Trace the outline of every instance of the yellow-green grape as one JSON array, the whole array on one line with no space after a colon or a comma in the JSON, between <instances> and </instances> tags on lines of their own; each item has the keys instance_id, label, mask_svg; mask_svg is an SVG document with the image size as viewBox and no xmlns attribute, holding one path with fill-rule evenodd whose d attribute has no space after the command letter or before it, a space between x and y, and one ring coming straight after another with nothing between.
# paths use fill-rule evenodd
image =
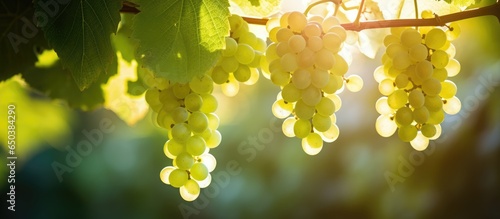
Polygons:
<instances>
[{"instance_id":1,"label":"yellow-green grape","mask_svg":"<svg viewBox=\"0 0 500 219\"><path fill-rule=\"evenodd\" d=\"M308 136L302 139L302 147L305 153L309 155L314 155L318 154L321 150L323 146L323 140L319 134L317 133L310 133Z\"/></svg>"},{"instance_id":2,"label":"yellow-green grape","mask_svg":"<svg viewBox=\"0 0 500 219\"><path fill-rule=\"evenodd\" d=\"M322 97L318 104L315 106L317 114L323 115L324 116L328 116L332 115L335 111L335 105L333 101L330 98L326 97Z\"/></svg>"},{"instance_id":3,"label":"yellow-green grape","mask_svg":"<svg viewBox=\"0 0 500 219\"><path fill-rule=\"evenodd\" d=\"M216 130L219 126L220 121L219 117L215 114L213 113L204 114L207 116L209 122L208 127L209 129Z\"/></svg>"},{"instance_id":4,"label":"yellow-green grape","mask_svg":"<svg viewBox=\"0 0 500 219\"><path fill-rule=\"evenodd\" d=\"M168 167L164 167L161 171L160 174L160 178L162 182L168 185L170 185L169 177L171 172L176 169L175 167L171 166L166 166Z\"/></svg>"},{"instance_id":5,"label":"yellow-green grape","mask_svg":"<svg viewBox=\"0 0 500 219\"><path fill-rule=\"evenodd\" d=\"M322 96L321 90L313 86L310 86L303 90L302 95L302 99L304 103L310 106L315 106L321 100Z\"/></svg>"},{"instance_id":6,"label":"yellow-green grape","mask_svg":"<svg viewBox=\"0 0 500 219\"><path fill-rule=\"evenodd\" d=\"M379 114L384 115L389 115L394 113L394 109L393 109L389 106L387 100L389 99L385 96L380 98L376 101L375 107L376 105L376 110Z\"/></svg>"},{"instance_id":7,"label":"yellow-green grape","mask_svg":"<svg viewBox=\"0 0 500 219\"><path fill-rule=\"evenodd\" d=\"M256 68L250 68L250 77L247 81L243 82L243 84L248 85L254 85L258 80L260 76L259 70Z\"/></svg>"},{"instance_id":8,"label":"yellow-green grape","mask_svg":"<svg viewBox=\"0 0 500 219\"><path fill-rule=\"evenodd\" d=\"M294 134L299 138L304 138L308 136L311 131L311 124L309 120L305 119L300 119L296 121L294 125Z\"/></svg>"},{"instance_id":9,"label":"yellow-green grape","mask_svg":"<svg viewBox=\"0 0 500 219\"><path fill-rule=\"evenodd\" d=\"M315 108L304 103L303 99L300 100L295 103L295 115L300 119L307 120L311 118L315 112Z\"/></svg>"},{"instance_id":10,"label":"yellow-green grape","mask_svg":"<svg viewBox=\"0 0 500 219\"><path fill-rule=\"evenodd\" d=\"M410 142L411 146L416 150L418 151L422 151L426 149L429 143L429 138L428 138L421 133L422 132L417 132L417 133L416 137L412 140Z\"/></svg>"},{"instance_id":11,"label":"yellow-green grape","mask_svg":"<svg viewBox=\"0 0 500 219\"><path fill-rule=\"evenodd\" d=\"M208 119L206 115L204 113L197 111L198 112L194 112L189 116L188 123L192 131L195 132L200 133L204 131L208 128Z\"/></svg>"},{"instance_id":12,"label":"yellow-green grape","mask_svg":"<svg viewBox=\"0 0 500 219\"><path fill-rule=\"evenodd\" d=\"M425 102L425 97L421 90L419 89L414 89L409 93L408 98L409 104L414 108L419 108L423 106Z\"/></svg>"},{"instance_id":13,"label":"yellow-green grape","mask_svg":"<svg viewBox=\"0 0 500 219\"><path fill-rule=\"evenodd\" d=\"M297 120L293 117L289 117L285 119L282 124L282 132L283 132L285 136L290 137L295 137L294 127L295 123Z\"/></svg>"},{"instance_id":14,"label":"yellow-green grape","mask_svg":"<svg viewBox=\"0 0 500 219\"><path fill-rule=\"evenodd\" d=\"M205 151L206 147L206 143L204 139L200 136L196 135L192 135L194 136L189 137L186 142L186 152L187 152L193 156L200 156Z\"/></svg>"},{"instance_id":15,"label":"yellow-green grape","mask_svg":"<svg viewBox=\"0 0 500 219\"><path fill-rule=\"evenodd\" d=\"M450 59L448 63L445 68L446 68L448 75L448 77L453 77L457 75L460 71L461 67L460 63L455 59Z\"/></svg>"},{"instance_id":16,"label":"yellow-green grape","mask_svg":"<svg viewBox=\"0 0 500 219\"><path fill-rule=\"evenodd\" d=\"M180 188L180 194L182 198L186 201L193 201L199 196L200 192L200 188L197 182L191 179L190 179L186 181L186 183L182 186Z\"/></svg>"},{"instance_id":17,"label":"yellow-green grape","mask_svg":"<svg viewBox=\"0 0 500 219\"><path fill-rule=\"evenodd\" d=\"M446 32L447 38L449 41L453 41L454 40L460 35L461 31L461 30L460 26L456 23L452 23L448 25L449 27L449 28Z\"/></svg>"},{"instance_id":18,"label":"yellow-green grape","mask_svg":"<svg viewBox=\"0 0 500 219\"><path fill-rule=\"evenodd\" d=\"M337 34L341 39L343 43L346 40L347 36L346 30L342 27L338 25L332 27L326 32L333 33Z\"/></svg>"},{"instance_id":19,"label":"yellow-green grape","mask_svg":"<svg viewBox=\"0 0 500 219\"><path fill-rule=\"evenodd\" d=\"M460 111L461 107L461 103L459 99L455 96L451 98L445 100L443 104L443 111L450 115L454 115L458 113Z\"/></svg>"},{"instance_id":20,"label":"yellow-green grape","mask_svg":"<svg viewBox=\"0 0 500 219\"><path fill-rule=\"evenodd\" d=\"M285 70L287 72L293 72L298 69L297 59L297 55L293 53L287 53L281 57L281 65L284 71Z\"/></svg>"},{"instance_id":21,"label":"yellow-green grape","mask_svg":"<svg viewBox=\"0 0 500 219\"><path fill-rule=\"evenodd\" d=\"M291 12L288 16L288 25L291 30L295 32L299 33L304 29L307 24L307 20L304 14L299 12L294 11L296 12Z\"/></svg>"},{"instance_id":22,"label":"yellow-green grape","mask_svg":"<svg viewBox=\"0 0 500 219\"><path fill-rule=\"evenodd\" d=\"M334 74L329 74L329 78L328 82L325 87L322 88L322 91L327 94L333 94L337 91L341 89L343 86L343 80L341 76L333 75Z\"/></svg>"},{"instance_id":23,"label":"yellow-green grape","mask_svg":"<svg viewBox=\"0 0 500 219\"><path fill-rule=\"evenodd\" d=\"M233 73L235 79L240 82L245 82L249 80L251 76L251 72L250 68L246 65L239 65L238 69Z\"/></svg>"},{"instance_id":24,"label":"yellow-green grape","mask_svg":"<svg viewBox=\"0 0 500 219\"><path fill-rule=\"evenodd\" d=\"M420 79L425 80L431 77L433 73L433 68L432 63L426 60L423 60L425 61L418 62L415 67L415 70L417 75Z\"/></svg>"},{"instance_id":25,"label":"yellow-green grape","mask_svg":"<svg viewBox=\"0 0 500 219\"><path fill-rule=\"evenodd\" d=\"M319 133L321 137L323 140L324 141L329 143L333 142L338 138L339 134L339 129L337 125L332 122L332 124L328 130L324 132L320 133ZM334 116L333 114L332 116Z\"/></svg>"},{"instance_id":26,"label":"yellow-green grape","mask_svg":"<svg viewBox=\"0 0 500 219\"><path fill-rule=\"evenodd\" d=\"M303 51L306 46L306 42L302 35L292 35L288 40L288 46L291 51L297 53Z\"/></svg>"},{"instance_id":27,"label":"yellow-green grape","mask_svg":"<svg viewBox=\"0 0 500 219\"><path fill-rule=\"evenodd\" d=\"M282 57L286 54L289 53L293 53L290 49L288 45L288 42L279 42L278 44L277 42L276 51L276 55L277 53L278 57Z\"/></svg>"},{"instance_id":28,"label":"yellow-green grape","mask_svg":"<svg viewBox=\"0 0 500 219\"><path fill-rule=\"evenodd\" d=\"M230 97L232 97L236 95L239 91L239 83L236 79L234 75L235 74L230 74L227 82L221 85L221 89L224 95Z\"/></svg>"},{"instance_id":29,"label":"yellow-green grape","mask_svg":"<svg viewBox=\"0 0 500 219\"><path fill-rule=\"evenodd\" d=\"M401 71L405 69L412 64L411 60L407 52L403 52L396 55L393 59L393 68L396 70Z\"/></svg>"},{"instance_id":30,"label":"yellow-green grape","mask_svg":"<svg viewBox=\"0 0 500 219\"><path fill-rule=\"evenodd\" d=\"M222 58L220 65L224 71L229 72L233 72L239 67L239 63L235 56L230 56L232 57L228 57Z\"/></svg>"},{"instance_id":31,"label":"yellow-green grape","mask_svg":"<svg viewBox=\"0 0 500 219\"><path fill-rule=\"evenodd\" d=\"M188 84L182 84L178 83L173 86L173 94L174 94L176 98L180 99L184 99L191 91L191 90Z\"/></svg>"},{"instance_id":32,"label":"yellow-green grape","mask_svg":"<svg viewBox=\"0 0 500 219\"><path fill-rule=\"evenodd\" d=\"M330 77L330 73L329 75L328 71L319 69L315 69L311 72L310 77L311 75L311 82L315 87L320 88L324 88L328 84Z\"/></svg>"},{"instance_id":33,"label":"yellow-green grape","mask_svg":"<svg viewBox=\"0 0 500 219\"><path fill-rule=\"evenodd\" d=\"M405 125L407 126L403 126L399 127L398 131L398 135L401 140L405 142L409 142L414 139L417 135L418 130L417 129L415 126L411 125Z\"/></svg>"},{"instance_id":34,"label":"yellow-green grape","mask_svg":"<svg viewBox=\"0 0 500 219\"><path fill-rule=\"evenodd\" d=\"M214 130L209 133L211 134L210 136L206 141L207 147L210 148L214 148L220 145L222 138L222 137L221 133L217 130Z\"/></svg>"},{"instance_id":35,"label":"yellow-green grape","mask_svg":"<svg viewBox=\"0 0 500 219\"><path fill-rule=\"evenodd\" d=\"M225 57L230 57L235 55L237 50L238 44L234 39L230 37L226 37L225 40L225 48L226 49L222 50L222 56Z\"/></svg>"},{"instance_id":36,"label":"yellow-green grape","mask_svg":"<svg viewBox=\"0 0 500 219\"><path fill-rule=\"evenodd\" d=\"M321 27L319 24L315 23L308 23L304 28L302 31L302 34L309 39L313 37L317 37L321 36L322 32Z\"/></svg>"},{"instance_id":37,"label":"yellow-green grape","mask_svg":"<svg viewBox=\"0 0 500 219\"><path fill-rule=\"evenodd\" d=\"M328 32L328 30L335 26L340 25L339 19L333 16L330 16L321 21L323 22L321 24L321 25L323 29L323 32Z\"/></svg>"},{"instance_id":38,"label":"yellow-green grape","mask_svg":"<svg viewBox=\"0 0 500 219\"><path fill-rule=\"evenodd\" d=\"M443 102L441 98L442 97L436 96L425 96L425 101L424 105L430 110L428 111L437 111L442 109Z\"/></svg>"},{"instance_id":39,"label":"yellow-green grape","mask_svg":"<svg viewBox=\"0 0 500 219\"><path fill-rule=\"evenodd\" d=\"M436 126L431 124L423 124L420 130L425 137L430 138L431 138L436 135L437 131Z\"/></svg>"},{"instance_id":40,"label":"yellow-green grape","mask_svg":"<svg viewBox=\"0 0 500 219\"><path fill-rule=\"evenodd\" d=\"M397 87L401 89L405 88L405 86L406 88L409 82L409 78L407 74L402 73L400 74L395 78L394 82L396 86Z\"/></svg>"},{"instance_id":41,"label":"yellow-green grape","mask_svg":"<svg viewBox=\"0 0 500 219\"><path fill-rule=\"evenodd\" d=\"M286 85L285 85L282 90L282 94L281 92L284 101L291 103L298 101L301 98L302 94L300 89L296 88L296 87L294 84L290 83Z\"/></svg>"},{"instance_id":42,"label":"yellow-green grape","mask_svg":"<svg viewBox=\"0 0 500 219\"><path fill-rule=\"evenodd\" d=\"M421 18L426 19L430 18L434 18L434 13L430 10L423 10L421 13Z\"/></svg>"},{"instance_id":43,"label":"yellow-green grape","mask_svg":"<svg viewBox=\"0 0 500 219\"><path fill-rule=\"evenodd\" d=\"M422 61L426 59L428 55L428 50L426 46L420 43L412 46L409 50L409 55L412 60L416 62L418 62Z\"/></svg>"},{"instance_id":44,"label":"yellow-green grape","mask_svg":"<svg viewBox=\"0 0 500 219\"><path fill-rule=\"evenodd\" d=\"M311 51L316 52L322 49L323 47L323 41L321 37L319 36L311 36L313 37L309 37L309 39L307 41L307 49L308 47Z\"/></svg>"},{"instance_id":45,"label":"yellow-green grape","mask_svg":"<svg viewBox=\"0 0 500 219\"><path fill-rule=\"evenodd\" d=\"M384 36L384 40L383 42L386 47L393 43L399 43L399 37L391 34Z\"/></svg>"},{"instance_id":46,"label":"yellow-green grape","mask_svg":"<svg viewBox=\"0 0 500 219\"><path fill-rule=\"evenodd\" d=\"M448 73L446 69L444 68L440 69L434 69L432 76L434 78L440 81L441 82L445 81L447 79L448 75Z\"/></svg>"},{"instance_id":47,"label":"yellow-green grape","mask_svg":"<svg viewBox=\"0 0 500 219\"><path fill-rule=\"evenodd\" d=\"M181 123L187 121L187 120L189 116L189 112L185 109L187 108L182 107L178 107L174 109L173 109L171 113L172 118L175 123Z\"/></svg>"},{"instance_id":48,"label":"yellow-green grape","mask_svg":"<svg viewBox=\"0 0 500 219\"><path fill-rule=\"evenodd\" d=\"M174 158L184 151L185 149L184 145L174 139L169 139L164 145L164 152L167 153L167 152L174 156ZM172 157L171 159L173 159Z\"/></svg>"},{"instance_id":49,"label":"yellow-green grape","mask_svg":"<svg viewBox=\"0 0 500 219\"><path fill-rule=\"evenodd\" d=\"M330 33L332 32L328 33L327 33L322 37L323 43L324 48L325 48L331 51L332 52L336 53L341 49L342 43L343 42L340 36L335 33Z\"/></svg>"},{"instance_id":50,"label":"yellow-green grape","mask_svg":"<svg viewBox=\"0 0 500 219\"><path fill-rule=\"evenodd\" d=\"M334 103L335 107L335 112L336 112L340 109L342 105L342 101L338 95L336 94L330 94L326 96L331 99Z\"/></svg>"},{"instance_id":51,"label":"yellow-green grape","mask_svg":"<svg viewBox=\"0 0 500 219\"><path fill-rule=\"evenodd\" d=\"M397 125L394 120L390 115L380 115L377 119L375 124L377 133L381 136L384 137L389 137L393 135L397 129L398 128Z\"/></svg>"},{"instance_id":52,"label":"yellow-green grape","mask_svg":"<svg viewBox=\"0 0 500 219\"><path fill-rule=\"evenodd\" d=\"M172 117L168 112L164 110L160 110L158 113L156 120L156 121L159 126L164 128L168 130L172 130L171 129L175 124L175 123L172 118Z\"/></svg>"},{"instance_id":53,"label":"yellow-green grape","mask_svg":"<svg viewBox=\"0 0 500 219\"><path fill-rule=\"evenodd\" d=\"M395 119L396 123L400 126L405 126L410 125L413 121L413 113L411 109L407 107L402 107L396 111Z\"/></svg>"},{"instance_id":54,"label":"yellow-green grape","mask_svg":"<svg viewBox=\"0 0 500 219\"><path fill-rule=\"evenodd\" d=\"M175 169L171 171L168 177L168 181L170 184L171 185L176 188L179 188L185 184L188 180L188 173L184 170L179 169Z\"/></svg>"},{"instance_id":55,"label":"yellow-green grape","mask_svg":"<svg viewBox=\"0 0 500 219\"><path fill-rule=\"evenodd\" d=\"M445 68L449 61L449 57L447 53L445 51L441 50L435 50L431 56L431 62L435 68L442 69L440 68Z\"/></svg>"},{"instance_id":56,"label":"yellow-green grape","mask_svg":"<svg viewBox=\"0 0 500 219\"><path fill-rule=\"evenodd\" d=\"M315 53L311 49L306 47L303 50L298 53L297 58L298 58L297 60L299 68L306 69L312 67L315 61Z\"/></svg>"},{"instance_id":57,"label":"yellow-green grape","mask_svg":"<svg viewBox=\"0 0 500 219\"><path fill-rule=\"evenodd\" d=\"M396 109L398 109L402 107L406 104L408 100L408 96L406 92L403 90L397 90L388 96L388 104L391 108Z\"/></svg>"},{"instance_id":58,"label":"yellow-green grape","mask_svg":"<svg viewBox=\"0 0 500 219\"><path fill-rule=\"evenodd\" d=\"M280 86L284 86L288 84L290 80L290 74L281 69L277 69L277 70L271 72L271 81L276 85Z\"/></svg>"},{"instance_id":59,"label":"yellow-green grape","mask_svg":"<svg viewBox=\"0 0 500 219\"><path fill-rule=\"evenodd\" d=\"M393 80L389 79L383 79L379 84L378 88L380 93L387 96L391 95L395 90L395 84Z\"/></svg>"},{"instance_id":60,"label":"yellow-green grape","mask_svg":"<svg viewBox=\"0 0 500 219\"><path fill-rule=\"evenodd\" d=\"M413 46L422 42L422 38L420 33L416 30L412 28L407 28L409 29L406 29L402 32L400 37L402 45L408 48L410 48Z\"/></svg>"},{"instance_id":61,"label":"yellow-green grape","mask_svg":"<svg viewBox=\"0 0 500 219\"><path fill-rule=\"evenodd\" d=\"M293 73L292 80L293 85L299 89L304 89L308 87L311 83L311 73L307 70L303 69L299 69Z\"/></svg>"},{"instance_id":62,"label":"yellow-green grape","mask_svg":"<svg viewBox=\"0 0 500 219\"><path fill-rule=\"evenodd\" d=\"M432 125L434 126L436 131L434 135L428 138L431 140L435 140L440 137L441 133L442 133L442 129L441 125L437 124L438 125Z\"/></svg>"},{"instance_id":63,"label":"yellow-green grape","mask_svg":"<svg viewBox=\"0 0 500 219\"><path fill-rule=\"evenodd\" d=\"M277 42L288 42L289 38L293 36L294 34L290 29L286 28L281 28L277 31L276 36Z\"/></svg>"},{"instance_id":64,"label":"yellow-green grape","mask_svg":"<svg viewBox=\"0 0 500 219\"><path fill-rule=\"evenodd\" d=\"M194 160L193 156L186 152L181 152L174 160L174 162L178 168L182 170L186 170L190 169L193 164L194 164Z\"/></svg>"},{"instance_id":65,"label":"yellow-green grape","mask_svg":"<svg viewBox=\"0 0 500 219\"><path fill-rule=\"evenodd\" d=\"M189 126L185 123L177 123L179 124L175 124L173 128L171 130L171 134L174 139L180 142L184 142L190 135L191 137L191 131L190 126Z\"/></svg>"},{"instance_id":66,"label":"yellow-green grape","mask_svg":"<svg viewBox=\"0 0 500 219\"><path fill-rule=\"evenodd\" d=\"M331 126L331 118L330 120L329 116L324 116L316 113L312 118L312 124L315 129L319 132L324 132L328 130Z\"/></svg>"},{"instance_id":67,"label":"yellow-green grape","mask_svg":"<svg viewBox=\"0 0 500 219\"><path fill-rule=\"evenodd\" d=\"M455 95L457 91L457 87L454 82L453 82L449 80L445 80L444 82L441 82L441 86L442 88L440 94L439 92L439 96L440 96L445 99L449 99L455 96Z\"/></svg>"},{"instance_id":68,"label":"yellow-green grape","mask_svg":"<svg viewBox=\"0 0 500 219\"><path fill-rule=\"evenodd\" d=\"M209 173L208 168L203 163L197 162L198 163L194 163L190 170L191 177L196 180L199 181L205 180L208 177Z\"/></svg>"},{"instance_id":69,"label":"yellow-green grape","mask_svg":"<svg viewBox=\"0 0 500 219\"><path fill-rule=\"evenodd\" d=\"M328 70L332 68L334 64L335 60L335 58L331 51L328 51L328 50L324 48L320 50L316 53L315 67L325 70Z\"/></svg>"},{"instance_id":70,"label":"yellow-green grape","mask_svg":"<svg viewBox=\"0 0 500 219\"><path fill-rule=\"evenodd\" d=\"M432 96L438 95L441 91L441 84L437 79L433 78L429 78L422 83L422 91L426 94Z\"/></svg>"},{"instance_id":71,"label":"yellow-green grape","mask_svg":"<svg viewBox=\"0 0 500 219\"><path fill-rule=\"evenodd\" d=\"M145 94L145 99L146 101L153 111L158 112L159 112L162 107L162 103L160 101L160 92L158 89L152 88L153 89L148 89Z\"/></svg>"},{"instance_id":72,"label":"yellow-green grape","mask_svg":"<svg viewBox=\"0 0 500 219\"><path fill-rule=\"evenodd\" d=\"M348 64L343 57L337 54L334 55L333 64L336 65L332 68L330 70L331 73L338 76L344 76L346 72L347 74L348 68Z\"/></svg>"},{"instance_id":73,"label":"yellow-green grape","mask_svg":"<svg viewBox=\"0 0 500 219\"><path fill-rule=\"evenodd\" d=\"M428 119L427 123L435 125L437 125L443 122L445 117L444 111L441 109L437 111L430 111L429 114L429 121Z\"/></svg>"},{"instance_id":74,"label":"yellow-green grape","mask_svg":"<svg viewBox=\"0 0 500 219\"><path fill-rule=\"evenodd\" d=\"M361 90L363 86L363 81L361 77L357 75L351 75L346 78L346 87L349 91L353 92L357 92Z\"/></svg>"},{"instance_id":75,"label":"yellow-green grape","mask_svg":"<svg viewBox=\"0 0 500 219\"><path fill-rule=\"evenodd\" d=\"M445 32L442 29L438 28L433 28L426 34L425 38L425 42L426 46L432 49L436 49L435 50L439 49L445 44L447 40L447 36Z\"/></svg>"},{"instance_id":76,"label":"yellow-green grape","mask_svg":"<svg viewBox=\"0 0 500 219\"><path fill-rule=\"evenodd\" d=\"M202 94L200 95L203 101L203 104L201 108L200 107L200 111L206 113L210 113L215 112L218 106L218 103L214 96L210 94Z\"/></svg>"},{"instance_id":77,"label":"yellow-green grape","mask_svg":"<svg viewBox=\"0 0 500 219\"><path fill-rule=\"evenodd\" d=\"M189 86L191 90L199 94L208 94L212 93L213 87L213 81L211 77L207 75L203 75L205 76L198 78L199 77L195 77L190 81ZM187 95L183 96L186 97Z\"/></svg>"},{"instance_id":78,"label":"yellow-green grape","mask_svg":"<svg viewBox=\"0 0 500 219\"><path fill-rule=\"evenodd\" d=\"M398 55L398 54L402 54L406 52L406 48L402 45L398 43L393 43L388 46L387 46L386 50L386 54L392 59Z\"/></svg>"},{"instance_id":79,"label":"yellow-green grape","mask_svg":"<svg viewBox=\"0 0 500 219\"><path fill-rule=\"evenodd\" d=\"M253 48L249 45L240 43L239 42L236 53L234 56L238 62L242 64L247 65L251 63L255 57L255 53Z\"/></svg>"},{"instance_id":80,"label":"yellow-green grape","mask_svg":"<svg viewBox=\"0 0 500 219\"><path fill-rule=\"evenodd\" d=\"M184 104L186 109L192 112L200 110L201 106L203 105L203 101L200 95L195 93L191 93L187 95L184 100Z\"/></svg>"},{"instance_id":81,"label":"yellow-green grape","mask_svg":"<svg viewBox=\"0 0 500 219\"><path fill-rule=\"evenodd\" d=\"M272 106L272 112L274 116L280 119L282 119L286 118L290 115L293 110L293 105L284 101L283 99L279 99L275 101Z\"/></svg>"},{"instance_id":82,"label":"yellow-green grape","mask_svg":"<svg viewBox=\"0 0 500 219\"><path fill-rule=\"evenodd\" d=\"M423 124L427 122L429 118L430 114L428 109L424 106L425 107L422 107L414 109L413 114L413 119L419 124Z\"/></svg>"}]
</instances>

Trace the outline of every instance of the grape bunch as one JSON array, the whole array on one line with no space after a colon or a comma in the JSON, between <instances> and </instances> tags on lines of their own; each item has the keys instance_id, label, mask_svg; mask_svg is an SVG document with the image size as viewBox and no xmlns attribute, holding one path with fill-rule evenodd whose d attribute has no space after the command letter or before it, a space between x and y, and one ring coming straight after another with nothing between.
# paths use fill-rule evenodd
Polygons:
<instances>
[{"instance_id":1,"label":"grape bunch","mask_svg":"<svg viewBox=\"0 0 500 219\"><path fill-rule=\"evenodd\" d=\"M376 130L383 137L393 136L397 129L399 138L405 142L409 142L413 148L420 151L425 149L431 140L437 139L441 133L441 124L445 117L445 113L452 115L458 113L461 107L461 102L455 95L457 91L457 86L447 78L458 74L460 70L460 63L454 58L455 48L450 41L457 37L460 30L456 24L451 24L446 31L437 27L421 27L417 30L413 28L392 28L390 33L384 40L386 51L382 58L383 65L378 67L374 73L375 78L379 84L379 90L384 96L376 101L376 110L381 114L376 121ZM433 14L426 11L422 13L425 19Z\"/></svg>"},{"instance_id":2,"label":"grape bunch","mask_svg":"<svg viewBox=\"0 0 500 219\"><path fill-rule=\"evenodd\" d=\"M266 48L266 43L261 39L257 37L253 33L249 31L249 27L247 22L237 15L232 15L229 17L230 29L230 35L225 38L225 48L222 52L222 56L218 61L215 67L212 68L210 75L215 83L221 85L221 89L224 95L232 97L236 95L239 90L240 82L249 85L255 84L258 80L259 76L259 72L257 68L260 67L260 60Z\"/></svg>"},{"instance_id":3,"label":"grape bunch","mask_svg":"<svg viewBox=\"0 0 500 219\"><path fill-rule=\"evenodd\" d=\"M187 201L192 201L196 199L200 192L200 188L205 188L211 183L211 177L210 173L214 170L216 164L216 160L209 152L209 150L218 146L221 141L221 133L217 130L219 123L219 117L214 113L217 108L218 103L214 96L211 95L213 88L213 82L209 74L202 77L195 77L188 83L172 83L167 80L160 78L156 78L155 83L146 92L145 97L147 102L155 113L156 123L161 127L167 130L169 139L164 145L164 152L167 157L173 160L172 166L168 166L161 170L160 177L164 183L180 189L180 194L183 199Z\"/></svg>"},{"instance_id":4,"label":"grape bunch","mask_svg":"<svg viewBox=\"0 0 500 219\"><path fill-rule=\"evenodd\" d=\"M339 134L339 130L337 126L335 112L341 107L341 100L337 94L343 91L344 83L348 90L355 92L359 91L363 85L362 79L357 75L345 76L348 70L348 62L339 54L346 38L346 32L336 17L327 17L313 16L309 18L299 12L287 12L280 18L274 18L269 20L266 26L269 33L269 37L272 42L266 49L266 59L261 60L263 72L269 72L272 83L280 87L281 91L272 107L272 112L277 118L285 119L282 125L283 133L289 137L297 137L302 139L302 148L308 155L314 155L320 152L323 146L323 141L332 142L336 140Z\"/></svg>"}]
</instances>

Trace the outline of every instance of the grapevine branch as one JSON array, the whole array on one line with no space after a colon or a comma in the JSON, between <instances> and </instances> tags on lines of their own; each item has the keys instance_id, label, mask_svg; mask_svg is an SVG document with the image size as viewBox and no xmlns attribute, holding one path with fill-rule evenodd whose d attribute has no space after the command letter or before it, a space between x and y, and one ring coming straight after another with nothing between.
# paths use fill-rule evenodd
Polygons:
<instances>
[{"instance_id":1,"label":"grapevine branch","mask_svg":"<svg viewBox=\"0 0 500 219\"><path fill-rule=\"evenodd\" d=\"M435 18L421 19L399 19L389 20L367 21L362 22L346 23L341 24L346 30L357 31L368 29L386 28L395 27L422 26L444 26L448 23L452 22L476 17L492 15L497 17L500 23L500 2L498 1L494 4L483 7L440 16L435 16ZM141 12L137 9L138 5L125 0L121 13L129 13L136 14ZM265 25L269 19L265 18L259 18L243 17L244 20L250 24Z\"/></svg>"}]
</instances>

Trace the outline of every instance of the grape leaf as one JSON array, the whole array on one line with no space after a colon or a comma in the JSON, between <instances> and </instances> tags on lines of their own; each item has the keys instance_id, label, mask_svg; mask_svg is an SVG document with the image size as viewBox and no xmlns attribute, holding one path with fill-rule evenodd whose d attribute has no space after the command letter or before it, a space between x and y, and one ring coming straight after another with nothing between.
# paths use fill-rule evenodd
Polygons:
<instances>
[{"instance_id":1,"label":"grape leaf","mask_svg":"<svg viewBox=\"0 0 500 219\"><path fill-rule=\"evenodd\" d=\"M1 31L0 38L0 59L2 63L0 66L0 81L8 79L10 77L23 71L27 68L33 67L35 62L37 61L37 52L49 48L43 34L35 25L33 21L34 9L33 10L32 0L19 0L17 1L2 1L0 8L0 27Z\"/></svg>"},{"instance_id":2,"label":"grape leaf","mask_svg":"<svg viewBox=\"0 0 500 219\"><path fill-rule=\"evenodd\" d=\"M453 5L460 7L466 8L481 1L482 0L444 0L447 2Z\"/></svg>"},{"instance_id":3,"label":"grape leaf","mask_svg":"<svg viewBox=\"0 0 500 219\"><path fill-rule=\"evenodd\" d=\"M83 90L90 87L110 65L112 65L115 54L111 44L110 35L116 32L117 26L120 20L120 16L119 12L123 1L117 0L110 1L102 0L77 0L62 2L64 1L49 1L52 5L47 6L47 1L42 1L38 0L34 2L35 6L35 13L44 14L46 19L42 19L38 21L38 25L41 26L49 45L52 46L60 58L62 64L70 70L74 79L80 90Z\"/></svg>"},{"instance_id":4,"label":"grape leaf","mask_svg":"<svg viewBox=\"0 0 500 219\"><path fill-rule=\"evenodd\" d=\"M135 15L127 14L122 14L122 18L119 25L119 28L116 34L111 36L113 44L115 51L120 52L124 60L130 62L135 59L135 54L138 43L131 37L132 31L132 17Z\"/></svg>"},{"instance_id":5,"label":"grape leaf","mask_svg":"<svg viewBox=\"0 0 500 219\"><path fill-rule=\"evenodd\" d=\"M101 88L101 84L106 83L110 75L101 74L97 81L81 92L69 70L64 68L60 60L56 59L53 63L47 66L35 66L26 70L22 74L22 76L31 87L45 94L53 99L62 99L66 101L71 108L79 108L85 110L91 110L101 105L104 101L103 93ZM114 74L117 72L116 67L109 66L108 72ZM45 51L42 55L50 52L55 53L52 51ZM116 59L113 60L114 66L116 66Z\"/></svg>"},{"instance_id":6,"label":"grape leaf","mask_svg":"<svg viewBox=\"0 0 500 219\"><path fill-rule=\"evenodd\" d=\"M231 0L243 13L243 14L251 16L262 17L266 17L279 11L279 7L281 2L281 0Z\"/></svg>"},{"instance_id":7,"label":"grape leaf","mask_svg":"<svg viewBox=\"0 0 500 219\"><path fill-rule=\"evenodd\" d=\"M154 72L155 76L167 78L175 82L188 82L192 77L202 75L212 67L219 57L220 51L225 45L224 37L229 34L229 25L228 20L229 12L227 0L172 0L168 1L160 0L144 0L139 2L141 12L137 14L134 19L132 36L140 41L138 49L139 64L146 67Z\"/></svg>"}]
</instances>

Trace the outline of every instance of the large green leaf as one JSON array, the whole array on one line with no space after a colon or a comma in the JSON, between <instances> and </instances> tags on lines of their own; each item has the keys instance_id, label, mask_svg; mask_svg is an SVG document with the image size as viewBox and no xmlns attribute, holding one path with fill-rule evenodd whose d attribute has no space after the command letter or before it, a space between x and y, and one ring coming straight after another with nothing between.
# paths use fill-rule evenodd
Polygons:
<instances>
[{"instance_id":1,"label":"large green leaf","mask_svg":"<svg viewBox=\"0 0 500 219\"><path fill-rule=\"evenodd\" d=\"M42 50L48 48L47 43L41 30L34 24L33 20L34 8L33 10L32 0L18 0L16 1L3 1L0 5L0 75L0 81L5 80L16 74L17 74L28 68L32 67L37 60L37 52Z\"/></svg>"},{"instance_id":2,"label":"large green leaf","mask_svg":"<svg viewBox=\"0 0 500 219\"><path fill-rule=\"evenodd\" d=\"M227 0L144 0L139 2L141 12L137 14L134 20L132 36L140 41L138 49L138 60L140 64L150 69L158 76L166 78L176 82L188 82L193 76L202 75L213 66L219 57L220 51L225 45L224 36L229 35L229 25L228 20L229 12Z\"/></svg>"},{"instance_id":3,"label":"large green leaf","mask_svg":"<svg viewBox=\"0 0 500 219\"><path fill-rule=\"evenodd\" d=\"M62 64L70 70L74 79L80 90L84 90L97 80L102 73L111 65L115 55L110 39L110 35L116 31L120 18L119 12L122 4L122 0L74 0L65 2L61 1L44 1L38 0L34 2L36 13L45 14L48 19L44 20L40 19L38 25L41 26L47 40L57 53L61 60ZM50 2L55 3L50 7L44 7L44 2ZM65 4L58 4L62 2Z\"/></svg>"},{"instance_id":4,"label":"large green leaf","mask_svg":"<svg viewBox=\"0 0 500 219\"><path fill-rule=\"evenodd\" d=\"M280 7L281 0L231 0L236 6L240 8L245 15L260 17L266 17L278 12L280 8L279 5Z\"/></svg>"}]
</instances>

